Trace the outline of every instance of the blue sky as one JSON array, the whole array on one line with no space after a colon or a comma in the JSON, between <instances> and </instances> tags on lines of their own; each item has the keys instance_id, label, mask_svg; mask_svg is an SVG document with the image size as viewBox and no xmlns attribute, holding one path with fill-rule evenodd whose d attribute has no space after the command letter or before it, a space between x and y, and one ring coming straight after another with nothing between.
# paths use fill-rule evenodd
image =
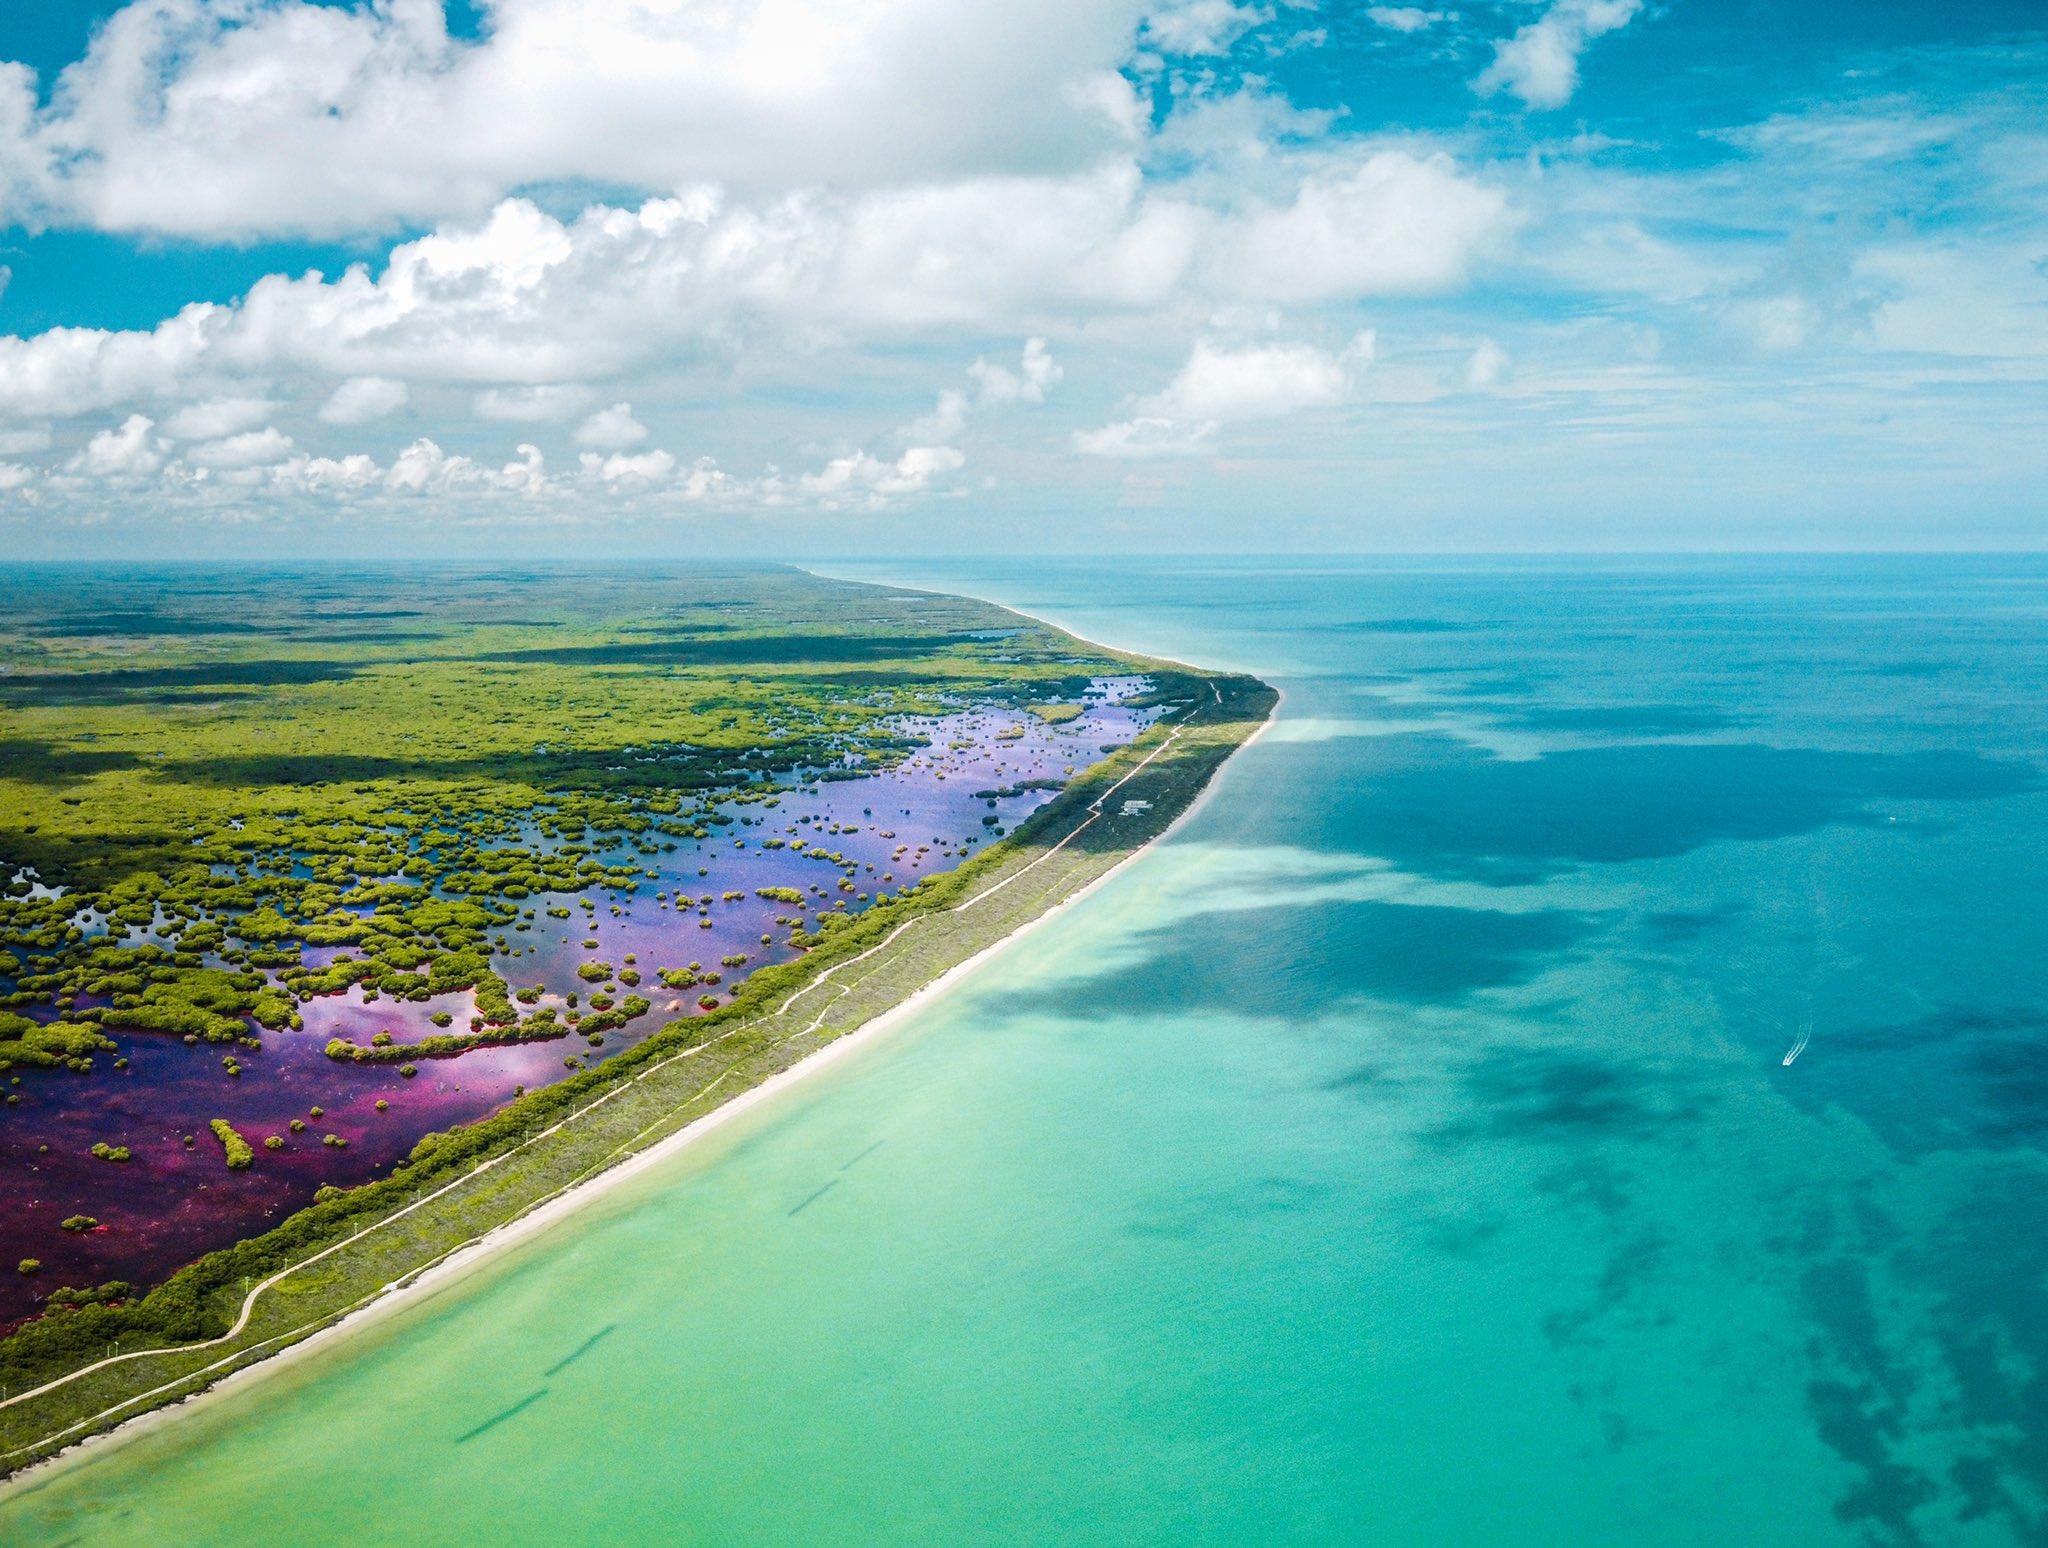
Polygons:
<instances>
[{"instance_id":1,"label":"blue sky","mask_svg":"<svg viewBox=\"0 0 2048 1548\"><path fill-rule=\"evenodd\" d=\"M18 554L724 552L2041 547L2048 382L2048 22L2036 4L1751 3L1747 0L1509 0L1400 6L1239 0L503 0L303 4L266 0L47 0L0 23L0 540Z\"/></svg>"}]
</instances>

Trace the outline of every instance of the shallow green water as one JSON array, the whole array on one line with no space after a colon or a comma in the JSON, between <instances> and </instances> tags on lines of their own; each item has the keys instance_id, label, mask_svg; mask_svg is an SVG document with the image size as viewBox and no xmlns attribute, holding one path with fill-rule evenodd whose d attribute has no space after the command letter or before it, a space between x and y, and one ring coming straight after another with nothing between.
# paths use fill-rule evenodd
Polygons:
<instances>
[{"instance_id":1,"label":"shallow green water","mask_svg":"<svg viewBox=\"0 0 2048 1548\"><path fill-rule=\"evenodd\" d=\"M1282 719L1168 845L1014 948L927 1016L580 1219L378 1330L0 1505L6 1542L754 1542L2003 1543L2041 1540L2048 1477L2047 954L2048 568L2033 560L1673 565L1216 564L890 572L1010 600L1103 640L1263 671L1288 691Z\"/></svg>"}]
</instances>

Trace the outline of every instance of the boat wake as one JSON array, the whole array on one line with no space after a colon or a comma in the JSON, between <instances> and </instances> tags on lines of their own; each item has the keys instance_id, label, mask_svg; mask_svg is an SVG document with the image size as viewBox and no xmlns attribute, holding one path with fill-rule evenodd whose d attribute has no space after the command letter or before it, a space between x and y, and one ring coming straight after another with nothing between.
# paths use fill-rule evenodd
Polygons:
<instances>
[{"instance_id":1,"label":"boat wake","mask_svg":"<svg viewBox=\"0 0 2048 1548\"><path fill-rule=\"evenodd\" d=\"M1781 1067L1790 1067L1806 1049L1811 1039L1812 1027L1810 1017L1804 1024L1800 1035L1795 1043L1787 1050L1781 1061Z\"/></svg>"}]
</instances>

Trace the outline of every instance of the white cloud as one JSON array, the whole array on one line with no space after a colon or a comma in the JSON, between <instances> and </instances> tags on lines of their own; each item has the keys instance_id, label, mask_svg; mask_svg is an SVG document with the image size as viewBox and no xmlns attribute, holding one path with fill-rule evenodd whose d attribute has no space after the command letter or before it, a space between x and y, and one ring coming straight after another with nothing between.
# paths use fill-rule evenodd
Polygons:
<instances>
[{"instance_id":1,"label":"white cloud","mask_svg":"<svg viewBox=\"0 0 2048 1548\"><path fill-rule=\"evenodd\" d=\"M433 494L468 491L499 491L532 495L544 492L547 487L544 459L536 447L520 444L517 458L494 470L465 456L447 453L431 439L422 437L408 446L394 461L382 479L383 486L398 493Z\"/></svg>"},{"instance_id":2,"label":"white cloud","mask_svg":"<svg viewBox=\"0 0 2048 1548\"><path fill-rule=\"evenodd\" d=\"M634 416L629 403L621 402L588 417L575 431L574 440L581 446L610 450L621 450L638 445L647 439L648 431Z\"/></svg>"},{"instance_id":3,"label":"white cloud","mask_svg":"<svg viewBox=\"0 0 2048 1548\"><path fill-rule=\"evenodd\" d=\"M282 461L293 449L293 439L272 426L228 436L192 447L185 454L186 460L198 467L230 469L266 466Z\"/></svg>"},{"instance_id":4,"label":"white cloud","mask_svg":"<svg viewBox=\"0 0 2048 1548\"><path fill-rule=\"evenodd\" d=\"M1064 371L1052 356L1043 338L1027 339L1015 369L978 357L967 369L974 393L950 387L940 391L931 412L900 428L896 435L903 444L932 446L949 444L961 436L973 411L1018 405L1041 406L1052 389L1063 379Z\"/></svg>"},{"instance_id":5,"label":"white cloud","mask_svg":"<svg viewBox=\"0 0 2048 1548\"><path fill-rule=\"evenodd\" d=\"M46 450L51 446L52 438L49 429L45 425L0 432L0 455L18 455Z\"/></svg>"},{"instance_id":6,"label":"white cloud","mask_svg":"<svg viewBox=\"0 0 2048 1548\"><path fill-rule=\"evenodd\" d=\"M278 404L270 399L249 397L222 397L190 405L173 412L163 423L163 432L175 440L212 440L230 436L264 423L277 410Z\"/></svg>"},{"instance_id":7,"label":"white cloud","mask_svg":"<svg viewBox=\"0 0 2048 1548\"><path fill-rule=\"evenodd\" d=\"M1243 33L1273 19L1273 11L1264 7L1233 4L1230 0L1171 0L1152 11L1143 21L1143 42L1167 54L1190 55L1219 55L1227 52Z\"/></svg>"},{"instance_id":8,"label":"white cloud","mask_svg":"<svg viewBox=\"0 0 2048 1548\"><path fill-rule=\"evenodd\" d=\"M15 493L30 489L36 481L38 476L35 470L22 464L0 461L0 493Z\"/></svg>"},{"instance_id":9,"label":"white cloud","mask_svg":"<svg viewBox=\"0 0 2048 1548\"><path fill-rule=\"evenodd\" d=\"M451 227L394 248L381 275L356 265L337 277L269 275L233 305L194 304L151 331L57 329L29 338L0 338L0 416L71 414L189 394L195 381L261 372L474 383L494 390L478 407L488 414L535 419L561 411L573 386L650 367L729 358L752 343L898 337L951 327L1006 329L1041 318L1109 313L1170 319L1195 306L1307 304L1439 291L1456 284L1515 224L1504 194L1463 174L1448 158L1364 146L1276 168L1283 180L1278 199L1221 190L1210 204L1147 188L1137 166L1119 162L1067 179L986 179L861 196L807 194L753 207L704 190L627 209L598 205L565 222L524 200L506 200L480 225ZM1014 375L1021 393L1045 390L1028 359Z\"/></svg>"},{"instance_id":10,"label":"white cloud","mask_svg":"<svg viewBox=\"0 0 2048 1548\"><path fill-rule=\"evenodd\" d=\"M1119 75L1144 8L1139 0L924 0L859 5L840 0L490 0L486 34L473 42L449 37L439 0L394 0L344 7L275 0L135 0L98 25L86 57L61 74L41 107L30 71L0 65L0 204L13 216L184 236L338 235L478 213L515 186L567 180L665 190L709 180L741 187L868 186L991 171L1030 173L1076 169L1130 144L1140 115ZM1234 13L1237 7L1196 0L1177 11Z\"/></svg>"},{"instance_id":11,"label":"white cloud","mask_svg":"<svg viewBox=\"0 0 2048 1548\"><path fill-rule=\"evenodd\" d=\"M1450 19L1454 13L1443 10L1427 10L1413 6L1394 6L1376 5L1367 8L1366 14L1372 22L1385 29L1406 34L1418 33Z\"/></svg>"},{"instance_id":12,"label":"white cloud","mask_svg":"<svg viewBox=\"0 0 2048 1548\"><path fill-rule=\"evenodd\" d=\"M71 416L169 393L200 370L217 327L214 319L221 309L203 304L188 307L153 330L117 331L70 327L54 328L31 338L0 337L0 415Z\"/></svg>"},{"instance_id":13,"label":"white cloud","mask_svg":"<svg viewBox=\"0 0 2048 1548\"><path fill-rule=\"evenodd\" d=\"M1293 343L1229 346L1205 339L1197 342L1183 368L1163 391L1139 403L1143 415L1182 421L1232 421L1273 417L1341 402L1350 395L1359 370L1371 362L1375 346L1374 334L1362 331L1343 351L1334 353L1306 344Z\"/></svg>"},{"instance_id":14,"label":"white cloud","mask_svg":"<svg viewBox=\"0 0 2048 1548\"><path fill-rule=\"evenodd\" d=\"M1072 440L1077 450L1090 455L1114 458L1136 458L1195 455L1213 450L1209 440L1220 426L1213 422L1188 425L1164 418L1143 416L1092 430L1076 432Z\"/></svg>"},{"instance_id":15,"label":"white cloud","mask_svg":"<svg viewBox=\"0 0 2048 1548\"><path fill-rule=\"evenodd\" d=\"M409 389L404 382L382 377L366 376L347 379L334 390L320 409L318 417L325 423L351 426L370 423L383 418L405 406L409 399Z\"/></svg>"},{"instance_id":16,"label":"white cloud","mask_svg":"<svg viewBox=\"0 0 2048 1548\"><path fill-rule=\"evenodd\" d=\"M968 370L976 384L980 401L985 404L1029 403L1035 405L1043 403L1048 393L1064 376L1062 369L1052 357L1043 339L1034 337L1026 341L1019 365L1015 370L978 358Z\"/></svg>"},{"instance_id":17,"label":"white cloud","mask_svg":"<svg viewBox=\"0 0 2048 1548\"><path fill-rule=\"evenodd\" d=\"M907 442L930 444L947 444L958 438L965 429L970 407L968 396L959 390L949 388L941 391L931 412L903 427L898 434Z\"/></svg>"},{"instance_id":18,"label":"white cloud","mask_svg":"<svg viewBox=\"0 0 2048 1548\"><path fill-rule=\"evenodd\" d=\"M1306 302L1343 297L1419 294L1448 289L1462 282L1474 262L1512 230L1514 219L1503 192L1464 176L1446 156L1418 157L1405 151L1381 150L1354 165L1333 167L1305 178L1287 203L1258 211L1217 235L1222 244L1217 264L1224 282L1213 288L1246 300Z\"/></svg>"},{"instance_id":19,"label":"white cloud","mask_svg":"<svg viewBox=\"0 0 2048 1548\"><path fill-rule=\"evenodd\" d=\"M1506 379L1513 362L1507 351L1493 339L1487 338L1480 341L1469 358L1464 373L1466 385L1476 390L1486 390L1498 386Z\"/></svg>"},{"instance_id":20,"label":"white cloud","mask_svg":"<svg viewBox=\"0 0 2048 1548\"><path fill-rule=\"evenodd\" d=\"M803 476L798 483L804 493L819 498L829 509L846 504L873 506L887 499L922 492L940 474L957 470L966 462L963 454L951 447L912 447L893 461L885 461L862 451L833 459L819 473Z\"/></svg>"},{"instance_id":21,"label":"white cloud","mask_svg":"<svg viewBox=\"0 0 2048 1548\"><path fill-rule=\"evenodd\" d=\"M1350 400L1356 389L1359 373L1373 361L1376 337L1368 331L1357 334L1343 350L1334 352L1304 343L1229 345L1206 339L1197 341L1186 363L1164 390L1138 401L1134 418L1075 436L1076 449L1098 456L1129 457L1195 454L1207 450L1216 431L1230 423L1279 417L1309 409L1331 407Z\"/></svg>"},{"instance_id":22,"label":"white cloud","mask_svg":"<svg viewBox=\"0 0 2048 1548\"><path fill-rule=\"evenodd\" d=\"M297 456L286 460L272 470L273 483L280 490L303 493L351 493L367 489L382 482L385 471L367 454L358 453L339 458Z\"/></svg>"},{"instance_id":23,"label":"white cloud","mask_svg":"<svg viewBox=\"0 0 2048 1548\"><path fill-rule=\"evenodd\" d=\"M119 427L102 430L94 435L83 450L67 463L67 470L86 477L117 482L136 480L157 472L164 464L167 444L153 434L154 422L143 414L131 414Z\"/></svg>"},{"instance_id":24,"label":"white cloud","mask_svg":"<svg viewBox=\"0 0 2048 1548\"><path fill-rule=\"evenodd\" d=\"M271 426L200 445L176 461L146 416L136 415L120 427L101 432L50 481L56 492L96 505L100 496L149 488L165 510L268 510L279 496L319 498L369 510L395 510L421 497L434 497L451 519L486 513L502 518L511 499L540 516L587 517L600 501L607 508L715 505L748 509L872 510L929 491L943 476L965 466L965 454L949 446L916 446L891 459L856 450L833 458L815 472L787 476L773 468L754 478L735 477L704 456L685 466L667 449L580 453L572 472L551 475L541 449L522 442L511 460L498 465L447 450L431 438L417 438L384 465L367 452L314 457L296 449L291 438ZM40 500L43 475L34 468L0 461L0 494L19 493L30 502Z\"/></svg>"},{"instance_id":25,"label":"white cloud","mask_svg":"<svg viewBox=\"0 0 2048 1548\"><path fill-rule=\"evenodd\" d=\"M578 459L585 475L615 487L645 488L665 481L675 469L676 459L667 451L657 449L639 454L616 452L607 457L588 451Z\"/></svg>"},{"instance_id":26,"label":"white cloud","mask_svg":"<svg viewBox=\"0 0 2048 1548\"><path fill-rule=\"evenodd\" d=\"M588 388L570 384L546 384L533 386L489 388L477 394L473 401L473 410L479 417L490 420L530 423L564 420L582 411L592 398Z\"/></svg>"},{"instance_id":27,"label":"white cloud","mask_svg":"<svg viewBox=\"0 0 2048 1548\"><path fill-rule=\"evenodd\" d=\"M1496 44L1495 58L1473 84L1478 93L1489 96L1505 89L1531 108L1554 109L1567 104L1578 87L1580 58L1592 40L1623 27L1640 12L1643 0L1557 0L1540 19L1521 27L1513 36Z\"/></svg>"}]
</instances>

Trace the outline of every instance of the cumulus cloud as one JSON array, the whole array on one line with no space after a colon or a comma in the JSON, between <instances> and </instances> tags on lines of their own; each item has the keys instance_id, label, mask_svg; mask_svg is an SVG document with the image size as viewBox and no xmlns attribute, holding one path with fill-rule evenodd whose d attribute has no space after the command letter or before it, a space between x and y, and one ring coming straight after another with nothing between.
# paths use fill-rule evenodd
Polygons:
<instances>
[{"instance_id":1,"label":"cumulus cloud","mask_svg":"<svg viewBox=\"0 0 2048 1548\"><path fill-rule=\"evenodd\" d=\"M534 494L545 488L545 466L541 452L531 445L521 444L516 459L495 470L464 455L446 453L433 439L422 437L405 448L384 474L381 482L392 491L415 494L440 494L479 489Z\"/></svg>"},{"instance_id":2,"label":"cumulus cloud","mask_svg":"<svg viewBox=\"0 0 2048 1548\"><path fill-rule=\"evenodd\" d=\"M409 400L409 389L405 383L384 377L352 377L338 385L320 408L318 418L329 424L352 426L370 423L383 418L403 407Z\"/></svg>"},{"instance_id":3,"label":"cumulus cloud","mask_svg":"<svg viewBox=\"0 0 2048 1548\"><path fill-rule=\"evenodd\" d=\"M648 430L634 417L629 403L621 402L589 416L575 431L574 438L578 445L600 449L621 450L638 445L648 438Z\"/></svg>"},{"instance_id":4,"label":"cumulus cloud","mask_svg":"<svg viewBox=\"0 0 2048 1548\"><path fill-rule=\"evenodd\" d=\"M1162 391L1138 401L1134 418L1077 435L1076 448L1093 455L1126 457L1194 454L1208 449L1212 436L1225 424L1276 417L1342 403L1353 396L1359 373L1372 362L1376 338L1368 331L1357 334L1343 350L1334 352L1303 343L1226 344L1207 339L1196 342L1185 365Z\"/></svg>"},{"instance_id":5,"label":"cumulus cloud","mask_svg":"<svg viewBox=\"0 0 2048 1548\"><path fill-rule=\"evenodd\" d=\"M972 392L950 387L939 392L932 411L898 430L898 439L909 445L946 445L959 438L974 411L1017 405L1040 406L1064 374L1042 338L1033 337L1025 342L1018 364L1013 368L978 357L968 368Z\"/></svg>"},{"instance_id":6,"label":"cumulus cloud","mask_svg":"<svg viewBox=\"0 0 2048 1548\"><path fill-rule=\"evenodd\" d=\"M67 471L87 477L120 483L140 479L156 472L163 466L168 444L154 434L154 422L147 416L137 413L129 416L119 427L106 429L94 434L85 448L67 463Z\"/></svg>"},{"instance_id":7,"label":"cumulus cloud","mask_svg":"<svg viewBox=\"0 0 2048 1548\"><path fill-rule=\"evenodd\" d=\"M668 478L676 466L676 459L668 452L658 449L633 455L617 451L607 457L588 451L578 459L585 474L613 487L649 487Z\"/></svg>"},{"instance_id":8,"label":"cumulus cloud","mask_svg":"<svg viewBox=\"0 0 2048 1548\"><path fill-rule=\"evenodd\" d=\"M948 388L940 392L931 411L901 428L898 436L905 441L915 443L946 444L956 440L965 430L971 404L967 394L957 389Z\"/></svg>"},{"instance_id":9,"label":"cumulus cloud","mask_svg":"<svg viewBox=\"0 0 2048 1548\"><path fill-rule=\"evenodd\" d=\"M224 437L189 448L183 455L194 466L219 469L235 469L271 465L283 459L293 448L293 439L272 426Z\"/></svg>"},{"instance_id":10,"label":"cumulus cloud","mask_svg":"<svg viewBox=\"0 0 2048 1548\"><path fill-rule=\"evenodd\" d=\"M439 0L392 0L343 7L292 0L134 0L99 25L86 56L63 72L41 103L31 71L0 65L0 211L11 217L186 236L338 235L478 213L511 188L567 179L654 190L712 181L739 187L866 186L995 171L1036 173L1082 167L1131 142L1142 116L1118 73L1145 7L1137 0L922 0L889 6L829 0L492 0L482 38L451 38ZM1192 44L1228 31L1233 6L1189 0L1177 25Z\"/></svg>"},{"instance_id":11,"label":"cumulus cloud","mask_svg":"<svg viewBox=\"0 0 2048 1548\"><path fill-rule=\"evenodd\" d=\"M216 308L203 304L187 308L155 329L118 331L60 326L26 339L16 336L0 337L0 415L71 416L168 394L199 371L209 349Z\"/></svg>"},{"instance_id":12,"label":"cumulus cloud","mask_svg":"<svg viewBox=\"0 0 2048 1548\"><path fill-rule=\"evenodd\" d=\"M727 473L709 456L686 465L667 449L583 451L567 473L551 473L541 448L522 442L503 464L446 449L431 437L416 438L385 463L366 452L320 457L299 450L290 436L270 426L191 446L179 457L147 416L133 415L121 425L100 431L47 482L59 495L94 506L110 492L131 495L148 488L164 509L241 510L284 496L321 499L367 510L399 510L420 499L434 498L438 514L504 509L508 499L539 515L588 515L597 500L609 507L640 505L658 509L711 505L748 509L872 510L925 492L967 463L964 453L949 446L914 446L891 458L856 449L832 458L814 472L786 474L772 467L755 477ZM38 502L46 476L30 466L0 462L0 493Z\"/></svg>"},{"instance_id":13,"label":"cumulus cloud","mask_svg":"<svg viewBox=\"0 0 2048 1548\"><path fill-rule=\"evenodd\" d=\"M819 498L829 509L843 505L875 505L887 499L923 492L937 475L956 470L965 464L964 454L951 447L913 447L891 462L862 451L833 459L817 473L803 476L798 483L804 493Z\"/></svg>"},{"instance_id":14,"label":"cumulus cloud","mask_svg":"<svg viewBox=\"0 0 2048 1548\"><path fill-rule=\"evenodd\" d=\"M1495 45L1495 58L1474 83L1476 91L1489 96L1505 90L1533 109L1555 109L1568 103L1578 87L1580 59L1592 40L1623 27L1640 12L1643 0L1557 0L1543 16Z\"/></svg>"},{"instance_id":15,"label":"cumulus cloud","mask_svg":"<svg viewBox=\"0 0 2048 1548\"><path fill-rule=\"evenodd\" d=\"M271 417L279 405L271 399L252 397L226 397L212 399L186 406L169 415L163 423L163 431L169 437L180 440L211 440L233 435L261 424Z\"/></svg>"},{"instance_id":16,"label":"cumulus cloud","mask_svg":"<svg viewBox=\"0 0 2048 1548\"><path fill-rule=\"evenodd\" d=\"M439 0L130 0L97 30L86 57L51 83L0 65L0 218L217 240L289 234L359 238L402 224L423 233L337 272L271 273L232 301L195 303L148 329L69 327L0 340L0 422L59 423L63 445L43 471L51 480L146 482L181 499L228 500L249 489L379 501L419 495L743 502L856 509L932 491L961 469L986 416L1042 406L1094 350L1276 331L1280 314L1334 314L1365 301L1454 290L1501 252L1522 219L1497 182L1418 142L1351 134L1210 62L1303 0L888 0L490 0L479 39L449 37ZM840 453L812 471L736 473L661 448L629 404L727 379L788 380L818 359L920 360L952 338L984 351L909 424L804 431ZM1227 425L1342 401L1363 358L1350 351L1203 341L1171 382L1083 440L1108 455L1203 447ZM374 426L409 409L403 433L330 457L331 427ZM1175 98L1161 125L1124 76L1170 69ZM509 463L476 420L535 427ZM1420 31L1442 13L1380 6L1379 26ZM1590 36L1607 0L1560 0ZM573 212L563 187L624 190ZM122 422L78 446L85 419ZM985 342L1025 339L1014 357Z\"/></svg>"},{"instance_id":17,"label":"cumulus cloud","mask_svg":"<svg viewBox=\"0 0 2048 1548\"><path fill-rule=\"evenodd\" d=\"M968 370L976 385L980 401L985 404L1029 403L1042 404L1050 391L1064 376L1062 369L1052 358L1044 339L1035 337L1026 341L1018 367L1013 369L978 358Z\"/></svg>"},{"instance_id":18,"label":"cumulus cloud","mask_svg":"<svg viewBox=\"0 0 2048 1548\"><path fill-rule=\"evenodd\" d=\"M1363 331L1339 354L1305 344L1285 343L1232 347L1205 340L1197 342L1186 364L1166 389L1141 403L1143 412L1168 419L1226 421L1272 417L1336 403L1349 395L1357 370L1372 361L1375 335Z\"/></svg>"},{"instance_id":19,"label":"cumulus cloud","mask_svg":"<svg viewBox=\"0 0 2048 1548\"><path fill-rule=\"evenodd\" d=\"M1461 174L1449 158L1383 149L1354 164L1321 171L1302 180L1290 201L1255 211L1222 235L1217 291L1247 300L1306 302L1346 297L1424 294L1448 289L1464 281L1473 263L1512 229L1513 217L1503 192Z\"/></svg>"},{"instance_id":20,"label":"cumulus cloud","mask_svg":"<svg viewBox=\"0 0 2048 1548\"><path fill-rule=\"evenodd\" d=\"M1211 204L1147 190L1137 167L1119 162L1073 178L988 180L854 197L811 194L753 207L705 190L625 209L601 204L566 222L521 199L507 200L479 225L450 227L396 247L380 275L358 264L337 277L269 275L233 305L194 304L152 330L55 329L29 338L0 338L0 415L78 414L184 393L197 378L298 370L337 376L466 382L506 391L478 407L510 417L544 417L558 388L694 356L717 358L751 339L900 336L948 326L1002 328L1044 313L1166 314L1192 304L1316 303L1438 291L1456 284L1514 225L1505 196L1440 156L1371 148L1319 159L1276 199L1231 195Z\"/></svg>"},{"instance_id":21,"label":"cumulus cloud","mask_svg":"<svg viewBox=\"0 0 2048 1548\"><path fill-rule=\"evenodd\" d=\"M290 458L271 469L272 484L280 491L302 493L350 493L367 489L382 483L385 472L369 454L355 453L341 458L297 456Z\"/></svg>"}]
</instances>

